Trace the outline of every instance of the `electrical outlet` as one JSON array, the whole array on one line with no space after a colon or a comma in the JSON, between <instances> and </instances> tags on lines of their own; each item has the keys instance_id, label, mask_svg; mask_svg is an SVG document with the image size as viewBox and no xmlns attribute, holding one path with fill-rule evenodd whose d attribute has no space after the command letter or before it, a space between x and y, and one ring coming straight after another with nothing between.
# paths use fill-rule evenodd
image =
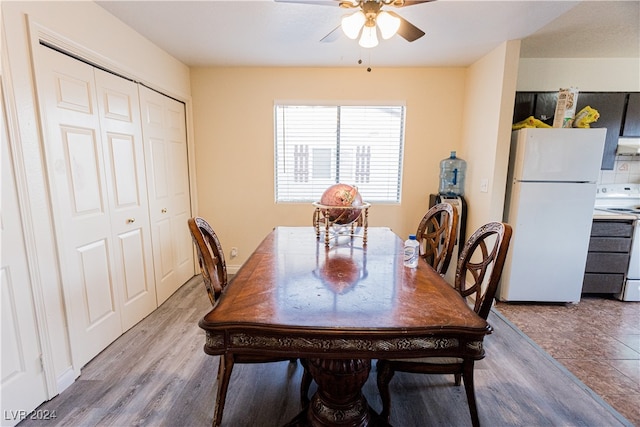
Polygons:
<instances>
[{"instance_id":1,"label":"electrical outlet","mask_svg":"<svg viewBox=\"0 0 640 427\"><path fill-rule=\"evenodd\" d=\"M230 257L233 258L237 257L238 255L238 251L237 247L232 247L230 251Z\"/></svg>"},{"instance_id":2,"label":"electrical outlet","mask_svg":"<svg viewBox=\"0 0 640 427\"><path fill-rule=\"evenodd\" d=\"M484 178L480 180L480 192L487 193L488 191L488 179L486 178Z\"/></svg>"}]
</instances>

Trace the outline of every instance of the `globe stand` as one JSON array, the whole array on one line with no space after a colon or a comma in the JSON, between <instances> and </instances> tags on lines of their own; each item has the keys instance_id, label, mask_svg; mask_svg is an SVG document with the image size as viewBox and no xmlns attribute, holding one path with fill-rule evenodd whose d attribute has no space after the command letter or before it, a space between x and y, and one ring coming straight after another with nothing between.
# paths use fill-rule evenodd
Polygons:
<instances>
[{"instance_id":1,"label":"globe stand","mask_svg":"<svg viewBox=\"0 0 640 427\"><path fill-rule=\"evenodd\" d=\"M313 219L317 240L320 240L321 226L324 225L325 239L325 246L328 247L333 236L337 240L339 236L359 237L363 238L363 245L367 245L368 209L371 205L366 202L357 207L349 206L328 206L314 201L315 209ZM342 224L340 221L355 209L360 209L360 213L356 219L346 224ZM334 219L330 218L335 215L335 211L344 211ZM334 214L330 216L330 212Z\"/></svg>"}]
</instances>

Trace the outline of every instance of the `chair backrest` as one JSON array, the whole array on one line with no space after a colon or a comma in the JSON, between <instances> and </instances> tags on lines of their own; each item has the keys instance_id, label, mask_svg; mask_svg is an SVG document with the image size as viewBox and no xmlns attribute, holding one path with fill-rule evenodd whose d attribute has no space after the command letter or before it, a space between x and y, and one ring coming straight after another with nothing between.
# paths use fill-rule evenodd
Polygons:
<instances>
[{"instance_id":1,"label":"chair backrest","mask_svg":"<svg viewBox=\"0 0 640 427\"><path fill-rule=\"evenodd\" d=\"M512 229L508 224L497 222L491 222L480 227L466 242L458 261L454 286L464 298L471 296L475 297L474 309L484 320L488 317L502 272L512 233Z\"/></svg>"},{"instance_id":2,"label":"chair backrest","mask_svg":"<svg viewBox=\"0 0 640 427\"><path fill-rule=\"evenodd\" d=\"M200 217L188 218L188 225L195 245L197 250L198 258L203 280L207 293L212 305L214 305L227 284L227 275L225 259L221 245L217 236L207 221Z\"/></svg>"},{"instance_id":3,"label":"chair backrest","mask_svg":"<svg viewBox=\"0 0 640 427\"><path fill-rule=\"evenodd\" d=\"M420 244L420 256L440 274L444 275L447 271L452 255L457 233L458 215L457 209L452 205L448 203L439 203L429 209L422 219L417 229L416 238Z\"/></svg>"}]
</instances>

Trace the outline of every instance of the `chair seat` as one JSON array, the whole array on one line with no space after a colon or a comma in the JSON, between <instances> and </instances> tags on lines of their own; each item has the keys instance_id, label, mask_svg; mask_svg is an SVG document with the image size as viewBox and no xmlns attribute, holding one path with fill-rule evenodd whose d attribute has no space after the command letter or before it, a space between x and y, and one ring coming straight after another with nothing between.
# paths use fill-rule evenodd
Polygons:
<instances>
[{"instance_id":1,"label":"chair seat","mask_svg":"<svg viewBox=\"0 0 640 427\"><path fill-rule=\"evenodd\" d=\"M413 363L424 364L442 365L451 364L463 364L463 358L449 357L425 357L423 358L399 359L385 359L391 362Z\"/></svg>"}]
</instances>

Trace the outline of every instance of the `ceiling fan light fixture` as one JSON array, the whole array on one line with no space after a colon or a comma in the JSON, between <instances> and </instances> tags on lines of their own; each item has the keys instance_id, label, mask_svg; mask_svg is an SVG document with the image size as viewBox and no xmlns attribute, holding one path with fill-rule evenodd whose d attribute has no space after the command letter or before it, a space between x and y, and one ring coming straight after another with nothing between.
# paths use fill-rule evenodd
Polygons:
<instances>
[{"instance_id":1,"label":"ceiling fan light fixture","mask_svg":"<svg viewBox=\"0 0 640 427\"><path fill-rule=\"evenodd\" d=\"M380 30L382 38L386 40L390 38L397 33L401 23L401 20L397 17L392 15L385 11L381 11L378 15L376 19L377 24Z\"/></svg>"},{"instance_id":2,"label":"ceiling fan light fixture","mask_svg":"<svg viewBox=\"0 0 640 427\"><path fill-rule=\"evenodd\" d=\"M362 34L359 41L359 45L364 48L372 48L378 45L378 41L376 27L375 25L371 26L365 26L362 31Z\"/></svg>"},{"instance_id":3,"label":"ceiling fan light fixture","mask_svg":"<svg viewBox=\"0 0 640 427\"><path fill-rule=\"evenodd\" d=\"M355 13L344 17L343 17L341 21L341 25L342 29L346 36L353 40L357 39L361 29L366 22L366 18L362 10Z\"/></svg>"}]
</instances>

